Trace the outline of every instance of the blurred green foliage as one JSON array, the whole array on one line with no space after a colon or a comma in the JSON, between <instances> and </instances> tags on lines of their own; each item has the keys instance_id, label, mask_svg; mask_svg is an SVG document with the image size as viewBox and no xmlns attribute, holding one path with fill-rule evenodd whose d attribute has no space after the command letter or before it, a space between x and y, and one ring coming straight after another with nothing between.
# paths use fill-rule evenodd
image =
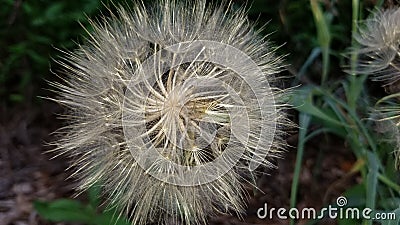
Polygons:
<instances>
[{"instance_id":1,"label":"blurred green foliage","mask_svg":"<svg viewBox=\"0 0 400 225\"><path fill-rule=\"evenodd\" d=\"M46 0L0 0L0 101L5 102L19 102L29 100L40 94L46 86L44 79L54 79L50 74L49 67L53 68L58 66L50 59L60 54L56 49L74 49L77 43L81 43L82 37L86 35L82 26L90 30L87 18L94 18L102 13L107 14L106 6L112 8L114 4L122 2L129 5L129 2L116 0L112 1L89 0L75 1L58 0L54 1ZM278 50L283 54L289 53L286 49L290 49L288 60L294 67L300 66L320 40L315 34L313 16L308 0L298 0L294 1L258 0L248 3L242 0L237 0L238 5L244 5L248 8L251 19L257 20L257 24L261 26L265 25L265 34L272 33L272 40L279 45L285 43L285 47ZM337 49L343 49L349 45L351 13L349 13L351 9L350 1L326 1L330 4L324 5L325 14L331 22L330 27L332 35L332 41L336 48L331 50L330 54L338 54ZM331 67L337 69L337 64Z\"/></svg>"},{"instance_id":2,"label":"blurred green foliage","mask_svg":"<svg viewBox=\"0 0 400 225\"><path fill-rule=\"evenodd\" d=\"M57 52L56 48L65 49L73 49L84 31L77 21L88 27L87 16L93 16L98 13L103 7L99 0L68 1L34 0L23 1L21 0L0 0L0 6L0 96L1 102L20 102L26 100L27 96L30 99L38 94L44 86L44 79L49 79L50 71L48 67L54 63L49 59L56 56Z\"/></svg>"},{"instance_id":3,"label":"blurred green foliage","mask_svg":"<svg viewBox=\"0 0 400 225\"><path fill-rule=\"evenodd\" d=\"M101 186L92 186L88 191L88 204L84 204L77 200L65 199L60 199L50 202L46 202L38 201L34 202L34 206L38 213L44 218L49 221L56 222L76 222L83 223L89 225L129 225L131 224L128 219L120 215L115 209L111 208L99 211L100 205L99 207L101 192Z\"/></svg>"},{"instance_id":4,"label":"blurred green foliage","mask_svg":"<svg viewBox=\"0 0 400 225\"><path fill-rule=\"evenodd\" d=\"M307 142L315 141L316 137L322 135L334 135L340 137L349 147L356 159L352 169L346 176L361 175L361 182L349 188L343 194L349 201L348 206L363 209L367 207L376 212L395 212L397 220L337 219L339 225L357 224L370 225L377 223L386 224L400 224L400 180L399 173L395 168L395 156L392 151L397 146L381 139L388 138L376 132L376 122L371 116L371 110L375 105L382 89L375 90L365 75L352 73L352 68L357 62L357 57L347 53L349 48L358 48L352 39L352 33L356 31L359 22L368 16L370 12L384 6L384 1L348 0L344 1L336 0L301 0L291 1L255 0L250 9L251 18L262 25L269 23L266 27L266 33L272 33L271 38L276 43L286 43L279 51L283 54L288 53L287 59L289 71L295 76L292 86L301 85L293 90L291 102L298 114L299 131L296 163L294 173L290 203L290 207L296 208L298 203L299 180L302 169L304 153L307 149ZM320 224L320 220L311 220L307 224ZM296 224L296 220L291 220L291 225ZM321 158L325 153L321 148Z\"/></svg>"}]
</instances>

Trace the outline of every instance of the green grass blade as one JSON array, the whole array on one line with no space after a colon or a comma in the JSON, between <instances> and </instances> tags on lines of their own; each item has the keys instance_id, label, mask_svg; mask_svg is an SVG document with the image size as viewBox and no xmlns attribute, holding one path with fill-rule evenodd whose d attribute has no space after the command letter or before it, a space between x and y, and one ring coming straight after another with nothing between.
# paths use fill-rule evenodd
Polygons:
<instances>
[{"instance_id":1,"label":"green grass blade","mask_svg":"<svg viewBox=\"0 0 400 225\"><path fill-rule=\"evenodd\" d=\"M324 84L327 79L327 77L329 69L329 57L330 51L331 35L329 27L329 23L324 15L320 6L318 0L310 0L311 8L313 14L316 27L317 31L317 35L318 41L322 51L323 69L322 73L321 84Z\"/></svg>"},{"instance_id":2,"label":"green grass blade","mask_svg":"<svg viewBox=\"0 0 400 225\"><path fill-rule=\"evenodd\" d=\"M299 116L299 125L300 127L299 132L299 136L297 152L296 159L295 167L292 184L291 189L290 205L291 209L296 207L297 195L298 185L301 168L304 151L304 146L306 142L306 137L308 129L308 127L311 121L311 116L305 113L300 113ZM294 225L295 220L291 219L289 224Z\"/></svg>"}]
</instances>

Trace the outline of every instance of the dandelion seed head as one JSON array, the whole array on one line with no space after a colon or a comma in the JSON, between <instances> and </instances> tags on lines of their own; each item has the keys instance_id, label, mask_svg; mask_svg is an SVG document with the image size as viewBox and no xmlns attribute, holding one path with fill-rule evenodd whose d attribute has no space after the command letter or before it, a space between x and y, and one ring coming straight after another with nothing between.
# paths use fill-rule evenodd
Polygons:
<instances>
[{"instance_id":1,"label":"dandelion seed head","mask_svg":"<svg viewBox=\"0 0 400 225\"><path fill-rule=\"evenodd\" d=\"M387 99L384 101L379 101L380 104L377 109L372 111L370 117L375 123L375 131L382 135L382 141L391 145L394 149L392 153L394 157L394 165L397 170L400 170L400 132L399 128L400 124L399 117L400 119L400 109L397 103L394 103L391 99Z\"/></svg>"},{"instance_id":2,"label":"dandelion seed head","mask_svg":"<svg viewBox=\"0 0 400 225\"><path fill-rule=\"evenodd\" d=\"M247 18L243 9L232 11L230 3L225 2L220 5L207 5L205 0L185 1L164 0L149 8L139 3L128 9L119 6L118 13L91 23L93 29L87 42L72 52L67 52L59 62L63 68L65 76L62 83L52 83L60 96L55 100L69 109L65 115L68 125L60 129L55 151L70 156L75 174L81 181L80 189L84 190L97 183L102 183L108 200L131 218L133 224L159 223L205 224L208 216L244 212L246 194L243 186L251 182L254 171L259 165L271 167L273 158L279 157L285 145L282 137L284 125L287 121L283 112L285 104L280 98L285 92L275 87L276 74L282 70L282 58L276 55L270 43L262 37Z\"/></svg>"},{"instance_id":3,"label":"dandelion seed head","mask_svg":"<svg viewBox=\"0 0 400 225\"><path fill-rule=\"evenodd\" d=\"M396 91L400 77L400 60L399 56L400 48L400 9L396 7L384 10L378 10L372 14L370 18L363 22L354 36L355 40L362 46L356 48L353 52L359 55L358 67L355 72L359 74L364 74L371 75L375 81L383 81L389 92ZM384 124L390 131L387 132L398 150L394 152L396 168L400 167L399 159L400 159L398 127L399 109L398 104L394 103L393 99L397 98L398 94L394 93L378 101L377 111L380 118L377 123Z\"/></svg>"},{"instance_id":4,"label":"dandelion seed head","mask_svg":"<svg viewBox=\"0 0 400 225\"><path fill-rule=\"evenodd\" d=\"M355 37L358 41L362 45L370 48L376 50L384 48L389 48L393 47L398 48L400 31L400 26L398 22L400 18L400 11L396 8L392 8L385 10L378 10L372 14L372 15L369 19L365 20L359 30L360 31Z\"/></svg>"},{"instance_id":5,"label":"dandelion seed head","mask_svg":"<svg viewBox=\"0 0 400 225\"><path fill-rule=\"evenodd\" d=\"M388 84L392 84L400 79L399 68L400 64L398 56L400 40L400 11L397 7L385 10L378 10L371 15L371 17L364 21L360 26L357 33L354 36L355 40L362 46L353 50L360 55L358 73L367 74L372 75L376 81L384 81Z\"/></svg>"}]
</instances>

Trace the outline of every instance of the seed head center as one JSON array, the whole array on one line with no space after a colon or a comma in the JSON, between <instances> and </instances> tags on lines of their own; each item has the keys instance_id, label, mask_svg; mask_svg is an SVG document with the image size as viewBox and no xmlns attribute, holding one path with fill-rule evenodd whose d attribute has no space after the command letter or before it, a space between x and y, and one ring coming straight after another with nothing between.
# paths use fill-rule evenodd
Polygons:
<instances>
[{"instance_id":1,"label":"seed head center","mask_svg":"<svg viewBox=\"0 0 400 225\"><path fill-rule=\"evenodd\" d=\"M182 98L183 97L178 94L180 93L172 92L171 92L166 99L165 103L164 104L164 112L171 113L172 113L177 116L179 115L181 111L184 106L184 102Z\"/></svg>"}]
</instances>

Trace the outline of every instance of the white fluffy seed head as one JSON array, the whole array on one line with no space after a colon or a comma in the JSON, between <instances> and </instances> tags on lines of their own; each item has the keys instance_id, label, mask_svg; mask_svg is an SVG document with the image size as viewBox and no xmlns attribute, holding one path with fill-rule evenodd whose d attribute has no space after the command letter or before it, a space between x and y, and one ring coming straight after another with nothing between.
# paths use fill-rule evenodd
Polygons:
<instances>
[{"instance_id":1,"label":"white fluffy seed head","mask_svg":"<svg viewBox=\"0 0 400 225\"><path fill-rule=\"evenodd\" d=\"M397 170L400 170L400 119L399 121L400 115L400 108L397 103L394 103L391 99L387 99L387 101L380 101L377 110L373 110L370 115L370 118L375 121L375 131L382 136L380 141L387 143L395 149L392 153L394 157L394 165Z\"/></svg>"},{"instance_id":2,"label":"white fluffy seed head","mask_svg":"<svg viewBox=\"0 0 400 225\"><path fill-rule=\"evenodd\" d=\"M285 145L282 139L282 128L287 122L282 111L285 104L280 101L284 92L272 86L279 80L275 76L282 68L282 58L275 55L274 50L247 19L243 9L232 11L229 2L218 5L207 5L205 0L183 1L163 0L149 9L138 3L128 10L120 7L117 14L93 24L93 30L87 43L73 52L67 52L60 62L64 69L63 83L53 83L60 96L55 100L69 108L65 116L69 124L60 130L56 150L71 157L76 176L82 181L80 188L84 190L96 183L102 183L108 198L132 219L132 224L159 223L200 224L206 222L207 216L217 213L242 213L245 205L244 185L252 180L253 170L259 165L270 167L272 158L278 157ZM179 53L184 48L199 51ZM200 48L191 48L199 43Z\"/></svg>"},{"instance_id":3,"label":"white fluffy seed head","mask_svg":"<svg viewBox=\"0 0 400 225\"><path fill-rule=\"evenodd\" d=\"M399 59L400 31L400 8L392 8L385 10L378 10L372 14L370 18L364 21L360 26L357 33L353 36L361 46L359 49L358 46L355 50L361 57L358 70L358 74L368 74L373 76L376 81L384 81L388 84L392 84L400 79L400 63Z\"/></svg>"},{"instance_id":4,"label":"white fluffy seed head","mask_svg":"<svg viewBox=\"0 0 400 225\"><path fill-rule=\"evenodd\" d=\"M360 26L357 33L353 36L360 45L360 47L356 47L353 53L359 54L359 65L355 72L359 74L364 74L371 75L375 81L383 81L385 86L388 86L388 91L392 89L396 91L400 77L400 8L397 7L384 10L378 10L372 14L370 18L364 21ZM378 101L377 106L377 112L373 112L371 118L378 117L377 124L380 127L385 127L385 133L389 135L391 140L396 145L396 151L394 151L396 168L400 170L400 144L399 127L400 109L397 100L399 93L385 97Z\"/></svg>"}]
</instances>

